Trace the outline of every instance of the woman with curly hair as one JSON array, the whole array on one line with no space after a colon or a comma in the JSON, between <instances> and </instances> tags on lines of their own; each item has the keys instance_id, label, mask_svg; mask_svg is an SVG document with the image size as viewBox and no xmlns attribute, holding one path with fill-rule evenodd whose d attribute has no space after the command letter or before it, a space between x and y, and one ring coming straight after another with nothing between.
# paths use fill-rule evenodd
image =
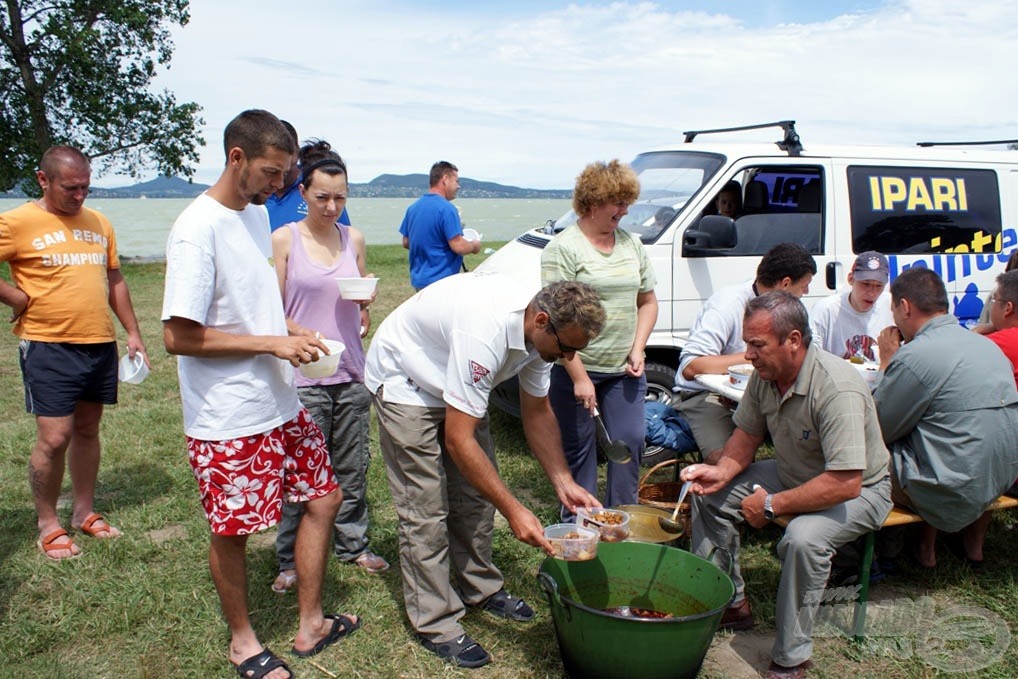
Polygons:
<instances>
[{"instance_id":1,"label":"woman with curly hair","mask_svg":"<svg viewBox=\"0 0 1018 679\"><path fill-rule=\"evenodd\" d=\"M640 461L645 437L644 402L647 388L643 352L658 315L654 270L639 239L618 226L639 195L640 185L634 170L616 160L589 164L577 178L572 204L579 219L551 241L542 253L542 285L559 280L576 280L594 286L608 315L603 331L585 349L559 361L552 371L549 396L560 427L566 457L575 480L589 492L597 495L597 456L592 412L599 408L612 439L626 442L633 456L628 463L608 462L605 507L636 503ZM563 508L563 519L571 515Z\"/></svg>"}]
</instances>

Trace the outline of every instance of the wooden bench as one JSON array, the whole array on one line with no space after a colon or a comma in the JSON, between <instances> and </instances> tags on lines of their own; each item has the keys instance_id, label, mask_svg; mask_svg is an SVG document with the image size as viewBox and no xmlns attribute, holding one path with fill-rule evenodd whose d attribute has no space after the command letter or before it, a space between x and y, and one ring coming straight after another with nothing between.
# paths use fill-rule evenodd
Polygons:
<instances>
[{"instance_id":1,"label":"wooden bench","mask_svg":"<svg viewBox=\"0 0 1018 679\"><path fill-rule=\"evenodd\" d=\"M865 628L866 612L868 603L869 585L874 549L876 531L871 531L865 535L865 546L859 572L859 593L853 617L853 638L860 642L865 636ZM894 527L925 522L921 516L905 508L894 506L880 528ZM1004 495L1000 497L989 506L986 511L995 511L1014 508L1018 507L1018 498ZM793 515L777 516L773 522L784 529L795 516Z\"/></svg>"}]
</instances>

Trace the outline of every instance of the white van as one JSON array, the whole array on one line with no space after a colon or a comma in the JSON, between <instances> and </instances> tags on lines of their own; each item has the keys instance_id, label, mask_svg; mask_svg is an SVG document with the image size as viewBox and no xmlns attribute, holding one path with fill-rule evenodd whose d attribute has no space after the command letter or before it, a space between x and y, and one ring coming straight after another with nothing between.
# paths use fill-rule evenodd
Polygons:
<instances>
[{"instance_id":1,"label":"white van","mask_svg":"<svg viewBox=\"0 0 1018 679\"><path fill-rule=\"evenodd\" d=\"M753 278L761 255L776 243L792 241L805 246L815 257L819 271L804 302L809 305L846 285L847 272L858 252L875 249L888 256L892 277L912 266L927 266L937 271L945 281L954 314L964 323L975 322L994 280L1018 244L1018 152L945 148L944 144L909 147L813 146L801 144L792 120L745 127L685 132L684 143L640 154L631 163L641 182L641 194L619 226L639 235L657 272L658 320L647 346L648 399L670 401L678 358L689 330L704 301L719 288ZM527 232L500 249L478 267L540 279L540 252L554 235L577 220L572 211L556 221ZM772 127L784 129L783 140L773 143L700 143L698 135ZM741 213L734 219L714 214L714 199L724 185L736 181L742 193ZM496 406L519 412L514 391L493 395Z\"/></svg>"}]
</instances>

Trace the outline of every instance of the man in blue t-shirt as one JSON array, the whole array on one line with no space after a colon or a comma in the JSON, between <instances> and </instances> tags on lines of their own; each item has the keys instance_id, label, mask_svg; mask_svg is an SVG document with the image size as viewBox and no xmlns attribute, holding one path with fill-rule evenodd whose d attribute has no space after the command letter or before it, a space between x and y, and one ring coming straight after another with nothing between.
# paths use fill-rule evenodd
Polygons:
<instances>
[{"instance_id":1,"label":"man in blue t-shirt","mask_svg":"<svg viewBox=\"0 0 1018 679\"><path fill-rule=\"evenodd\" d=\"M269 213L270 227L273 231L288 223L300 221L307 216L307 205L300 192L299 187L301 172L299 165L295 160L285 178L283 188L266 198L265 205ZM300 148L297 132L289 122L282 120L282 124L291 134L296 148ZM345 206L338 220L343 225L351 225Z\"/></svg>"},{"instance_id":2,"label":"man in blue t-shirt","mask_svg":"<svg viewBox=\"0 0 1018 679\"><path fill-rule=\"evenodd\" d=\"M439 161L432 166L429 179L431 189L408 208L399 230L402 237L403 246L409 250L409 264L411 283L416 290L420 290L434 282L459 272L463 268L463 255L479 253L481 246L480 240L468 240L464 237L458 211L451 203L455 198L459 189L458 168L449 162Z\"/></svg>"}]
</instances>

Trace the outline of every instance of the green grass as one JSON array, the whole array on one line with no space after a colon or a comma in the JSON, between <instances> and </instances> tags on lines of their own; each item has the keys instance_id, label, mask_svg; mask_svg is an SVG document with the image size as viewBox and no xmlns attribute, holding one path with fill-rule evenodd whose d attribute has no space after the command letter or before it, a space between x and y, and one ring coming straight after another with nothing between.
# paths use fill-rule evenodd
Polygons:
<instances>
[{"instance_id":1,"label":"green grass","mask_svg":"<svg viewBox=\"0 0 1018 679\"><path fill-rule=\"evenodd\" d=\"M0 511L7 527L0 535L0 677L236 677L226 660L227 634L207 568L207 528L186 459L174 362L162 348L160 321L163 266L152 264L124 266L152 361L152 373L141 386L123 385L118 406L107 409L102 428L103 457L96 506L126 532L118 542L100 542L82 537L83 557L64 563L50 563L36 550L35 518L26 479L27 456L35 437L34 420L24 412L15 338L8 332L0 336L0 406L8 415L0 424ZM341 677L419 677L472 675L443 664L415 643L404 619L398 567L377 578L332 560L329 564L324 595L326 611L352 611L366 619L363 631L313 660L320 667ZM534 577L543 555L515 540L501 520L494 540L495 560L504 571L509 590L528 598L538 611L537 621L523 627L472 611L463 619L466 630L494 654L495 662L473 675L500 678L561 676L561 664L547 605ZM997 516L989 537L987 566L974 574L945 552L940 555L942 565L932 576L904 565L891 582L873 589L871 599L932 596L940 606L956 603L990 609L1018 630L1014 516ZM268 587L275 574L273 531L251 539L249 553L250 602L254 623L263 641L279 653L289 649L296 626L296 597L274 595ZM547 524L556 520L555 498L542 472L527 452L518 422L497 412L492 419L502 474L514 491ZM834 638L816 643L816 656L823 668L810 676L931 677L939 673L914 652L904 659ZM773 599L780 573L772 550L780 534L774 529L748 533L742 561L761 631L773 630ZM398 246L369 247L369 269L381 278L378 300L372 307L375 328L389 311L412 292L407 281L405 251ZM373 459L369 472L373 548L396 565L396 527L375 432L372 426ZM980 674L989 677L1013 677L1018 655L1012 645L1005 658ZM309 661L291 661L299 677L328 677ZM724 677L721 669L708 663L704 676ZM471 268L482 258L470 257Z\"/></svg>"}]
</instances>

